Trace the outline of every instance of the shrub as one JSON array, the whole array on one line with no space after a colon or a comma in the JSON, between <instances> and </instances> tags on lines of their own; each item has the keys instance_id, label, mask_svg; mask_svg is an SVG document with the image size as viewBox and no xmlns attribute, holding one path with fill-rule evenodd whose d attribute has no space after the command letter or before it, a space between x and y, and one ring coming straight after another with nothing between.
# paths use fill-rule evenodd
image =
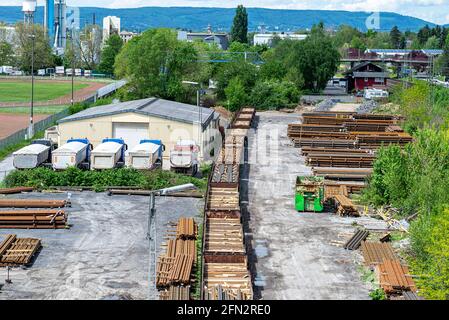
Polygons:
<instances>
[{"instance_id":1,"label":"shrub","mask_svg":"<svg viewBox=\"0 0 449 320\"><path fill-rule=\"evenodd\" d=\"M76 186L93 187L94 190L103 191L105 187L116 186L122 186L139 187L148 190L155 190L188 183L192 183L201 190L205 190L208 181L166 171L158 170L145 172L127 168L96 171L85 171L73 167L63 171L56 171L46 168L39 168L27 170L14 171L5 178L5 184L7 187L30 186L40 189L44 189L55 186Z\"/></svg>"},{"instance_id":2,"label":"shrub","mask_svg":"<svg viewBox=\"0 0 449 320\"><path fill-rule=\"evenodd\" d=\"M299 102L300 96L300 92L297 88L293 83L288 81L271 80L267 80L258 82L252 91L250 99L252 105L259 110L269 110L278 109L295 105Z\"/></svg>"}]
</instances>

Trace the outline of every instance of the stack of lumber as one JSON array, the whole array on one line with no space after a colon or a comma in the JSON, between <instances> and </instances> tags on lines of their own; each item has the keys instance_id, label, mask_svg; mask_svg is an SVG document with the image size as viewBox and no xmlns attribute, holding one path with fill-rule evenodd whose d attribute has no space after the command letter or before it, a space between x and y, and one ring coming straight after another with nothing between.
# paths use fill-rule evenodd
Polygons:
<instances>
[{"instance_id":1,"label":"stack of lumber","mask_svg":"<svg viewBox=\"0 0 449 320\"><path fill-rule=\"evenodd\" d=\"M67 227L67 216L64 210L10 210L8 211L0 211L0 229L61 229Z\"/></svg>"},{"instance_id":2,"label":"stack of lumber","mask_svg":"<svg viewBox=\"0 0 449 320\"><path fill-rule=\"evenodd\" d=\"M241 163L242 153L242 147L241 147L234 145L229 145L231 146L226 146L221 149L219 153L216 161L217 163L234 164L239 164Z\"/></svg>"},{"instance_id":3,"label":"stack of lumber","mask_svg":"<svg viewBox=\"0 0 449 320\"><path fill-rule=\"evenodd\" d=\"M252 299L252 289L251 278L246 263L205 263L204 270L204 284L206 288L212 288L218 285L221 285L231 290L239 290L240 292L248 297L248 300Z\"/></svg>"},{"instance_id":4,"label":"stack of lumber","mask_svg":"<svg viewBox=\"0 0 449 320\"><path fill-rule=\"evenodd\" d=\"M205 253L208 254L218 253L239 254L245 254L242 226L240 220L241 219L235 219L229 218L225 219L213 218L207 218L206 232L205 235Z\"/></svg>"},{"instance_id":5,"label":"stack of lumber","mask_svg":"<svg viewBox=\"0 0 449 320\"><path fill-rule=\"evenodd\" d=\"M7 235L4 241L0 245L0 267L11 266L15 267L16 266L29 265L32 260L34 256L41 247L41 242L39 239L27 238L17 238L16 235Z\"/></svg>"},{"instance_id":6,"label":"stack of lumber","mask_svg":"<svg viewBox=\"0 0 449 320\"><path fill-rule=\"evenodd\" d=\"M337 208L337 213L342 216L358 216L360 215L357 208L356 207L353 203L351 199L350 199L345 195L337 195L333 197Z\"/></svg>"},{"instance_id":7,"label":"stack of lumber","mask_svg":"<svg viewBox=\"0 0 449 320\"><path fill-rule=\"evenodd\" d=\"M234 300L250 300L252 296L238 289L231 289L224 287L221 285L216 285L206 290L204 300L223 300L227 301Z\"/></svg>"},{"instance_id":8,"label":"stack of lumber","mask_svg":"<svg viewBox=\"0 0 449 320\"><path fill-rule=\"evenodd\" d=\"M238 183L239 179L239 165L237 164L225 164L222 163L214 165L214 168L212 176L212 183L229 183L234 184Z\"/></svg>"},{"instance_id":9,"label":"stack of lumber","mask_svg":"<svg viewBox=\"0 0 449 320\"><path fill-rule=\"evenodd\" d=\"M197 235L197 226L193 218L180 218L177 225L177 239L196 239Z\"/></svg>"},{"instance_id":10,"label":"stack of lumber","mask_svg":"<svg viewBox=\"0 0 449 320\"><path fill-rule=\"evenodd\" d=\"M196 246L196 238L197 232L196 225L193 219L189 218L180 218L176 228L176 238L168 239L165 252L160 255L157 263L156 272L156 286L159 288L166 288L170 286L189 285L193 267L197 257Z\"/></svg>"},{"instance_id":11,"label":"stack of lumber","mask_svg":"<svg viewBox=\"0 0 449 320\"><path fill-rule=\"evenodd\" d=\"M210 187L209 190L207 208L208 210L229 211L240 211L239 197L239 193L238 188L228 188Z\"/></svg>"},{"instance_id":12,"label":"stack of lumber","mask_svg":"<svg viewBox=\"0 0 449 320\"><path fill-rule=\"evenodd\" d=\"M190 300L190 286L169 286L168 290L164 290L159 293L159 300L179 300L186 301Z\"/></svg>"}]
</instances>

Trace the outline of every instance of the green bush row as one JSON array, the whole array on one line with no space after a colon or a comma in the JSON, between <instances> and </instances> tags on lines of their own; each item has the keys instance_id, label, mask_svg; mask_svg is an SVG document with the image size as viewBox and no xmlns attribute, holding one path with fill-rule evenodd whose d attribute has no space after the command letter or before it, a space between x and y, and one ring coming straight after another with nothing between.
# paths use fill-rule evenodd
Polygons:
<instances>
[{"instance_id":1,"label":"green bush row","mask_svg":"<svg viewBox=\"0 0 449 320\"><path fill-rule=\"evenodd\" d=\"M207 179L199 179L167 171L158 170L145 172L127 168L98 171L86 171L76 168L72 168L62 171L55 171L51 169L41 167L35 169L14 171L7 176L4 182L7 187L30 186L40 189L44 189L55 186L72 186L93 187L97 190L103 190L103 188L111 186L125 186L138 187L147 190L155 190L188 183L192 183L198 188L203 191L206 189Z\"/></svg>"}]
</instances>

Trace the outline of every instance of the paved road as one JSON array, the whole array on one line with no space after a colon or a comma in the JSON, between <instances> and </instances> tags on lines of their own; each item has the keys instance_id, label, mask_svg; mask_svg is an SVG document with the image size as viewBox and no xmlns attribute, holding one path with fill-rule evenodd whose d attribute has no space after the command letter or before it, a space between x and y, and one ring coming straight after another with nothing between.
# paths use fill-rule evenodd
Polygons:
<instances>
[{"instance_id":1,"label":"paved road","mask_svg":"<svg viewBox=\"0 0 449 320\"><path fill-rule=\"evenodd\" d=\"M310 168L305 166L303 157L299 157L299 150L294 148L287 136L287 124L300 121L297 114L285 114L274 112L258 113L259 122L258 129L249 136L249 159L250 163L249 180L249 231L247 238L252 247L253 274L255 274L255 296L264 299L337 299L341 300L356 299L368 299L369 285L362 281L357 265L361 259L359 254L347 251L331 242L346 240L354 230L352 224L355 218L342 218L329 213L299 213L294 210L294 184L297 176L311 174Z\"/></svg>"}]
</instances>

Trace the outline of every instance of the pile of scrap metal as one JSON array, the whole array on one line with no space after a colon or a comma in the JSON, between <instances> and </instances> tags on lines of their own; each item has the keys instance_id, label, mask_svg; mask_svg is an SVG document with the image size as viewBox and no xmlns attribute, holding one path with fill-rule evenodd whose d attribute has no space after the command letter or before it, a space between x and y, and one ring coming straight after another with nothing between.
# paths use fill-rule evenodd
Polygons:
<instances>
[{"instance_id":1,"label":"pile of scrap metal","mask_svg":"<svg viewBox=\"0 0 449 320\"><path fill-rule=\"evenodd\" d=\"M192 279L192 272L197 259L196 242L197 230L197 226L192 218L180 218L176 227L176 238L168 239L165 252L159 256L156 271L156 286L161 290L160 295L160 300L189 300L189 292Z\"/></svg>"},{"instance_id":2,"label":"pile of scrap metal","mask_svg":"<svg viewBox=\"0 0 449 320\"><path fill-rule=\"evenodd\" d=\"M0 199L0 208L7 208L7 210L0 210L0 229L59 229L66 228L68 223L68 216L65 210L61 209L62 208L69 204L69 202L65 200L38 200L16 199ZM25 210L13 210L16 208L27 209Z\"/></svg>"},{"instance_id":3,"label":"pile of scrap metal","mask_svg":"<svg viewBox=\"0 0 449 320\"><path fill-rule=\"evenodd\" d=\"M7 267L28 266L32 263L33 259L41 247L41 242L39 239L27 238L19 238L15 235L9 234L0 244L0 267Z\"/></svg>"},{"instance_id":4,"label":"pile of scrap metal","mask_svg":"<svg viewBox=\"0 0 449 320\"><path fill-rule=\"evenodd\" d=\"M256 110L252 108L243 108L236 116L230 130L227 130L224 146L213 166L206 195L203 235L203 249L201 298L207 300L227 299L250 300L253 296L251 275L249 270L242 220L240 198L240 170L244 162L245 149L248 130L252 125Z\"/></svg>"},{"instance_id":5,"label":"pile of scrap metal","mask_svg":"<svg viewBox=\"0 0 449 320\"><path fill-rule=\"evenodd\" d=\"M361 244L361 250L365 261L365 265L374 270L378 281L379 285L388 297L402 296L406 292L411 292L416 293L417 289L412 276L410 275L408 267L402 263L394 251L392 246L388 243L363 241Z\"/></svg>"},{"instance_id":6,"label":"pile of scrap metal","mask_svg":"<svg viewBox=\"0 0 449 320\"><path fill-rule=\"evenodd\" d=\"M390 235L383 234L379 241L367 241L370 232L366 230L357 230L353 236L345 243L344 248L348 250L356 250L360 248L366 266L373 270L380 288L384 291L388 298L392 300L407 300L405 299L416 300L421 299L417 294L417 289L412 276L410 275L408 267L402 263L399 257L394 250L390 243L384 242L390 239Z\"/></svg>"}]
</instances>

